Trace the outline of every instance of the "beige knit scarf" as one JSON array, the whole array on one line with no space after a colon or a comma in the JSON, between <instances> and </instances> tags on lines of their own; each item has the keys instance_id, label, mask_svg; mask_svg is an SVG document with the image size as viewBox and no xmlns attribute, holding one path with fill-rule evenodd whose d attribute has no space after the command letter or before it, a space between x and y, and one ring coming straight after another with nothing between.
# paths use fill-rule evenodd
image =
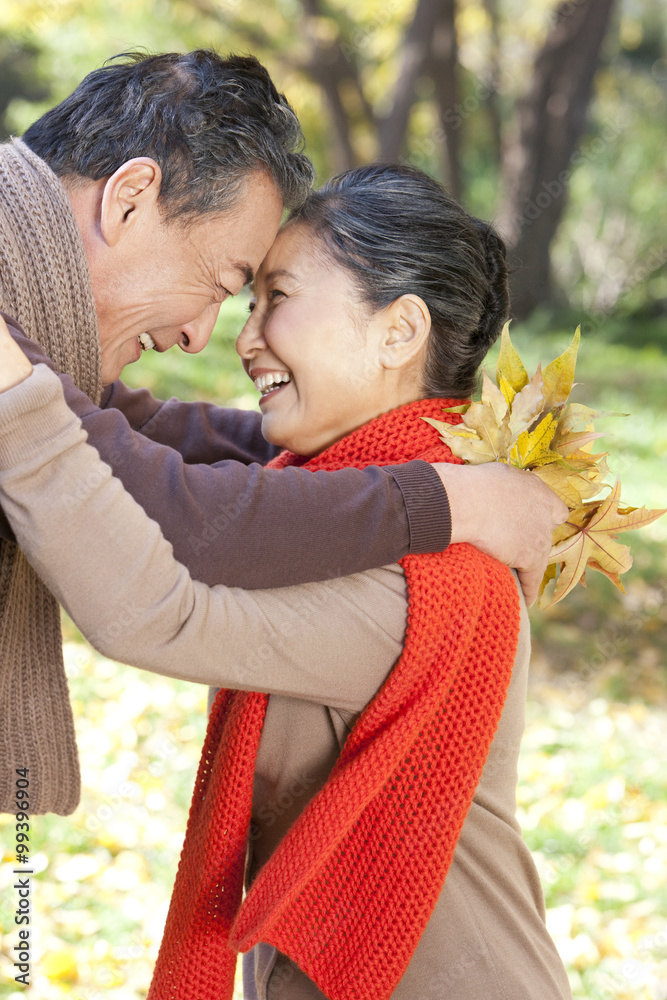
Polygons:
<instances>
[{"instance_id":1,"label":"beige knit scarf","mask_svg":"<svg viewBox=\"0 0 667 1000\"><path fill-rule=\"evenodd\" d=\"M0 308L14 318L28 336L40 343L60 371L66 372L94 402L99 402L101 356L96 315L87 261L80 233L64 188L52 170L20 140L0 145ZM77 807L80 795L80 777L72 714L63 659L58 605L15 544L0 540L0 811L16 813L16 769L29 768L29 813L69 814Z\"/></svg>"}]
</instances>

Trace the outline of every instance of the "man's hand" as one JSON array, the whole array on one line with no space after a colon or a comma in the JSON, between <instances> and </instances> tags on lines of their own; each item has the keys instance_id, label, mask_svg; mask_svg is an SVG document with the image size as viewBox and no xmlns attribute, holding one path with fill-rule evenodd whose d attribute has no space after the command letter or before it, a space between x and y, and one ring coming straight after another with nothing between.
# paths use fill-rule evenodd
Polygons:
<instances>
[{"instance_id":1,"label":"man's hand","mask_svg":"<svg viewBox=\"0 0 667 1000\"><path fill-rule=\"evenodd\" d=\"M467 542L517 570L526 601L530 606L536 599L551 548L553 530L567 519L569 508L536 475L499 463L491 463L475 466L438 463L434 466L446 488L452 514L452 542Z\"/></svg>"},{"instance_id":2,"label":"man's hand","mask_svg":"<svg viewBox=\"0 0 667 1000\"><path fill-rule=\"evenodd\" d=\"M25 380L32 372L33 366L11 336L4 319L0 316L0 392L10 389Z\"/></svg>"}]
</instances>

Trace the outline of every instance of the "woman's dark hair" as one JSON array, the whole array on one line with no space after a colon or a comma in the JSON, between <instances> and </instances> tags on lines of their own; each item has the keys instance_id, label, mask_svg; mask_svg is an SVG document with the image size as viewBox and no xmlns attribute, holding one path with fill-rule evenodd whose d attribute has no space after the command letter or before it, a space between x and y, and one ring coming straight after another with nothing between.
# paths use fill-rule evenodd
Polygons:
<instances>
[{"instance_id":1,"label":"woman's dark hair","mask_svg":"<svg viewBox=\"0 0 667 1000\"><path fill-rule=\"evenodd\" d=\"M211 50L197 50L185 54L173 53L154 55L130 52L112 59L86 77L69 97L46 113L27 130L22 140L60 176L97 180L110 176L127 160L144 155L155 159L162 169L160 201L166 220L178 218L189 221L206 213L233 208L248 174L259 167L269 172L290 208L301 203L312 185L313 167L302 151L304 142L299 122L284 96L278 92L265 68L253 57L232 56L224 59Z\"/></svg>"},{"instance_id":2,"label":"woman's dark hair","mask_svg":"<svg viewBox=\"0 0 667 1000\"><path fill-rule=\"evenodd\" d=\"M326 254L354 276L363 300L374 309L382 309L405 293L420 295L430 311L432 323L422 388L425 397L467 397L476 388L479 365L501 331L510 309L504 242L490 225L469 215L433 178L411 166L377 164L350 170L333 178L294 211L289 219L307 224L322 241Z\"/></svg>"}]
</instances>

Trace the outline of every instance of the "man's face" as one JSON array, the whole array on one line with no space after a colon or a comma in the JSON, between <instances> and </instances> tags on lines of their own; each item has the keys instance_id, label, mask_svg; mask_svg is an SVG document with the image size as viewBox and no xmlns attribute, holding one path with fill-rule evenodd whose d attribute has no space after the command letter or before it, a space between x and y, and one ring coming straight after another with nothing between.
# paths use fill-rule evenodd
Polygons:
<instances>
[{"instance_id":1,"label":"man's face","mask_svg":"<svg viewBox=\"0 0 667 1000\"><path fill-rule=\"evenodd\" d=\"M210 337L222 302L230 295L236 295L253 276L274 240L280 224L283 205L281 195L273 181L265 173L257 172L249 176L235 208L223 214L204 215L186 228L177 223L165 223L159 210L146 214L140 225L134 227L130 236L119 242L103 266L91 267L93 290L98 315L102 353L102 380L105 385L119 377L125 365L138 360L143 350L138 336L148 333L157 351L162 352L178 343L184 351L195 353L203 349Z\"/></svg>"}]
</instances>

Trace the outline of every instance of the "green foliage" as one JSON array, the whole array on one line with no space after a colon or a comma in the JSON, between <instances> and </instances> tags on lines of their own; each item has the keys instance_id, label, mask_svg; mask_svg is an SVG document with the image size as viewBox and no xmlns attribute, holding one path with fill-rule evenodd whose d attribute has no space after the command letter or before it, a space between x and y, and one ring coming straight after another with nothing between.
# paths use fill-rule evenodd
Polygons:
<instances>
[{"instance_id":1,"label":"green foliage","mask_svg":"<svg viewBox=\"0 0 667 1000\"><path fill-rule=\"evenodd\" d=\"M376 120L386 113L401 60L401 40L415 8L410 0L331 1L322 5L322 16L305 18L299 0L209 2L205 0L86 0L5 0L0 11L0 34L31 51L31 67L21 80L43 79L51 83L52 95L32 93L19 81L7 114L7 126L19 133L44 109L70 92L85 74L113 54L132 48L184 50L206 44L224 51L253 51L264 61L299 113L319 177L324 180L337 165L329 108L315 79L308 39L315 39L332 53L338 44L345 60L358 71L366 99ZM667 48L660 0L623 0L607 43L603 63L597 77L588 130L573 161L568 207L552 251L556 277L565 297L600 324L619 306L631 313L667 296L664 239L667 215L663 134ZM494 218L502 196L494 128L496 116L506 132L512 128L516 101L526 89L535 53L551 23L552 0L501 0L497 44L484 0L459 0L457 20L460 68L460 98L449 110L461 138L465 203L480 216ZM433 103L433 84L427 79L418 82L405 157L442 177L442 144ZM370 160L377 154L376 138L359 94L351 82L341 97L359 159Z\"/></svg>"},{"instance_id":2,"label":"green foliage","mask_svg":"<svg viewBox=\"0 0 667 1000\"><path fill-rule=\"evenodd\" d=\"M32 41L18 39L0 32L0 141L5 141L9 136L11 131L7 119L7 110L17 99L34 102L46 99L49 95L49 87L40 77L37 67L39 47Z\"/></svg>"}]
</instances>

